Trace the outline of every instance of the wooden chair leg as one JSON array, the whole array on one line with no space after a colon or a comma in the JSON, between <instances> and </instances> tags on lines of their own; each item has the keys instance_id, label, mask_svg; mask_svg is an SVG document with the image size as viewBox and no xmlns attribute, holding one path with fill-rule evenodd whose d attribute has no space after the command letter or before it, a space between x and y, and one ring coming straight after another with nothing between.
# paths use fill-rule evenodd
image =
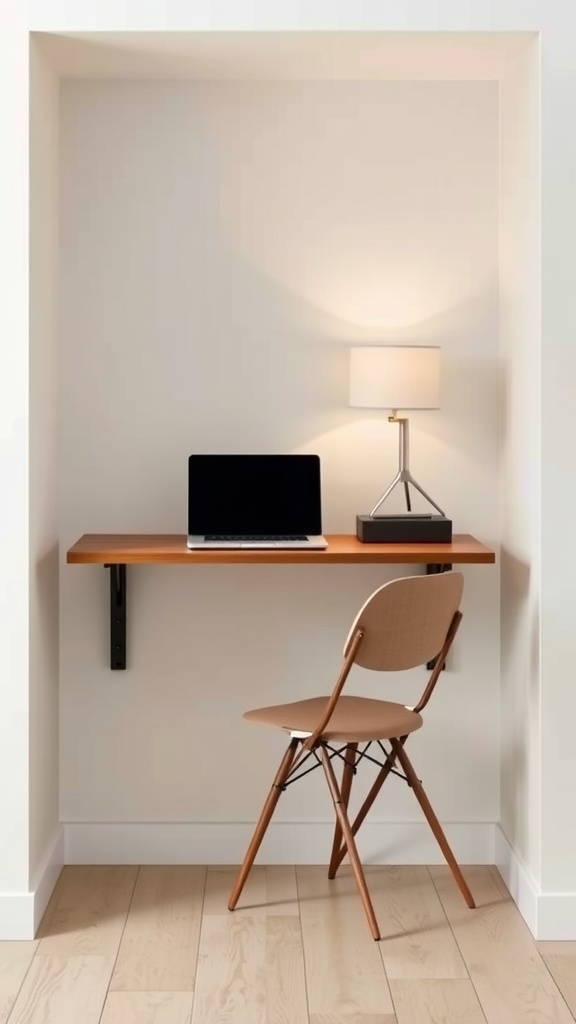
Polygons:
<instances>
[{"instance_id":1,"label":"wooden chair leg","mask_svg":"<svg viewBox=\"0 0 576 1024\"><path fill-rule=\"evenodd\" d=\"M381 789L383 784L394 766L396 759L395 752L390 752L384 765L378 774L358 813L354 821L351 825L352 834L355 836L370 810ZM328 876L333 879L346 853L346 845L343 844L331 862L330 867L333 873ZM405 743L405 737L400 742Z\"/></svg>"},{"instance_id":2,"label":"wooden chair leg","mask_svg":"<svg viewBox=\"0 0 576 1024\"><path fill-rule=\"evenodd\" d=\"M228 908L232 912L235 908L266 831L278 802L291 767L296 755L300 740L293 737L284 755L261 813L229 900Z\"/></svg>"},{"instance_id":3,"label":"wooden chair leg","mask_svg":"<svg viewBox=\"0 0 576 1024\"><path fill-rule=\"evenodd\" d=\"M342 775L341 793L343 806L347 811L349 802L351 789L353 778L356 755L358 743L352 743L347 745L345 753L345 760ZM337 869L342 858L338 859L342 837L342 830L337 817L335 824L334 837L328 873L328 878L332 879L336 876ZM343 847L345 852L346 846Z\"/></svg>"},{"instance_id":4,"label":"wooden chair leg","mask_svg":"<svg viewBox=\"0 0 576 1024\"><path fill-rule=\"evenodd\" d=\"M360 860L346 811L342 802L342 796L339 789L327 747L321 746L322 763L334 804L336 814L343 834L360 895L372 935L375 940L379 940L381 936Z\"/></svg>"},{"instance_id":5,"label":"wooden chair leg","mask_svg":"<svg viewBox=\"0 0 576 1024\"><path fill-rule=\"evenodd\" d=\"M452 872L454 878L469 908L475 908L475 903L473 897L449 845L445 835L422 786L406 753L401 742L393 739L391 743L410 785L414 792L436 839Z\"/></svg>"}]
</instances>

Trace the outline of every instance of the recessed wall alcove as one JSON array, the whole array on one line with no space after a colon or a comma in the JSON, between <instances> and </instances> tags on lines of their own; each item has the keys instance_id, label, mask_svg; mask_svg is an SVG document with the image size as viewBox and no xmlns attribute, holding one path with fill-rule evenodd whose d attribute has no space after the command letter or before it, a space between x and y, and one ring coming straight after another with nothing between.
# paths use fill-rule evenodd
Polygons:
<instances>
[{"instance_id":1,"label":"recessed wall alcove","mask_svg":"<svg viewBox=\"0 0 576 1024\"><path fill-rule=\"evenodd\" d=\"M234 861L241 853L278 744L239 722L242 709L331 684L351 617L360 601L396 569L337 566L143 567L131 577L130 669L119 678L107 668L107 573L65 565L65 550L84 532L185 532L186 456L195 450L316 451L322 458L325 531L352 532L355 514L371 505L395 466L397 437L385 419L347 408L348 348L355 343L438 344L443 348L442 408L412 417L413 467L449 510L457 527L499 550L497 566L467 566L463 629L415 758L461 860L521 866L546 889L541 837L540 535L542 349L540 286L540 39L530 32L33 32L30 36L31 83L30 222L30 537L30 832L28 885L35 892L55 849L67 862ZM376 808L363 856L376 862L432 862L437 856L406 793L392 787ZM330 813L320 786L282 805L263 859L322 860ZM390 681L389 697L409 699L417 676ZM229 779L229 761L242 762L248 780L239 793ZM575 890L563 860L556 875L558 892ZM465 727L456 707L466 702Z\"/></svg>"}]
</instances>

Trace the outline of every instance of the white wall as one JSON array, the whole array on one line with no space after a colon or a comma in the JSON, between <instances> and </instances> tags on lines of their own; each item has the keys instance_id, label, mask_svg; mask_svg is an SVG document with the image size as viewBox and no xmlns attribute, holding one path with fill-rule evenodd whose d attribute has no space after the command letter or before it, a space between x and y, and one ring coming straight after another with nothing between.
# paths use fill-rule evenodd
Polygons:
<instances>
[{"instance_id":1,"label":"white wall","mask_svg":"<svg viewBox=\"0 0 576 1024\"><path fill-rule=\"evenodd\" d=\"M35 46L30 47L23 12L5 4L0 25L0 65L8 79L0 91L0 120L3 126L0 199L0 237L12 239L0 272L1 348L0 397L0 461L3 477L0 521L4 538L0 626L0 772L3 780L0 789L0 938L31 938L58 874L57 856L59 823L58 734L58 530L56 472L57 455L55 354L56 350L55 309L57 156L56 131L58 100L57 78Z\"/></svg>"},{"instance_id":2,"label":"white wall","mask_svg":"<svg viewBox=\"0 0 576 1024\"><path fill-rule=\"evenodd\" d=\"M30 253L30 479L29 484L30 572L29 757L30 836L29 841L30 875L32 887L59 829L59 653L58 464L57 288L58 248L58 125L59 91L58 78L43 54L38 42L33 40L30 53L30 216L31 220Z\"/></svg>"},{"instance_id":3,"label":"white wall","mask_svg":"<svg viewBox=\"0 0 576 1024\"><path fill-rule=\"evenodd\" d=\"M541 377L540 218L539 44L535 42L501 82L501 203L500 222L502 406L502 524L501 581L502 629L501 638L502 712L502 829L522 864L539 883L541 866L541 754L540 731L541 707L540 626L541 565L540 558L541 500L541 406L539 398Z\"/></svg>"},{"instance_id":4,"label":"white wall","mask_svg":"<svg viewBox=\"0 0 576 1024\"><path fill-rule=\"evenodd\" d=\"M347 407L348 347L368 341L441 344L445 361L442 411L413 417L413 469L418 478L453 516L456 529L495 544L498 536L497 415L498 345L498 99L496 83L62 83L61 369L62 433L61 468L62 552L85 531L186 531L186 458L191 451L317 451L322 455L325 532L353 531L355 513L369 509L395 470L398 437L384 416L370 421ZM129 670L111 674L107 666L107 574L99 568L68 566L62 569L61 657L62 661L61 810L65 822L237 822L254 820L283 741L240 722L243 708L329 688L350 620L367 593L396 571L373 567L140 567L129 570ZM466 568L465 624L423 734L414 740L414 756L444 821L493 822L499 818L498 574L494 567ZM319 779L284 799L279 820L329 820L332 812ZM422 820L410 793L393 785L375 815L394 822ZM393 681L387 692L409 698L425 680L419 671L406 691ZM242 765L244 782L230 785L229 764ZM459 769L454 774L439 752L451 747ZM466 725L454 707L463 701L467 707Z\"/></svg>"},{"instance_id":5,"label":"white wall","mask_svg":"<svg viewBox=\"0 0 576 1024\"><path fill-rule=\"evenodd\" d=\"M0 318L0 462L3 478L0 526L4 540L0 578L0 792L0 936L17 937L17 894L28 890L28 514L28 366L27 347L28 325L28 148L25 127L27 120L28 47L24 21L17 10L6 4L0 11L0 67L3 71L0 92L0 123L2 127L2 158L0 162Z\"/></svg>"},{"instance_id":6,"label":"white wall","mask_svg":"<svg viewBox=\"0 0 576 1024\"><path fill-rule=\"evenodd\" d=\"M573 893L568 925L576 920L576 815L573 808L576 789L576 760L573 731L569 727L576 714L576 688L573 683L573 667L576 661L576 637L573 610L576 606L576 578L570 546L574 528L572 509L576 494L576 448L573 441L573 382L576 377L576 347L574 343L574 240L576 236L576 204L573 197L576 178L576 140L573 132L566 130L566 113L576 108L576 82L573 70L573 48L564 37L561 58L542 81L542 181L543 205L542 256L542 489L542 710L541 731L542 753L542 888L548 891ZM562 152L554 158L554 144L561 139Z\"/></svg>"},{"instance_id":7,"label":"white wall","mask_svg":"<svg viewBox=\"0 0 576 1024\"><path fill-rule=\"evenodd\" d=\"M571 384L576 368L570 316L573 295L571 250L576 229L573 190L576 167L576 146L563 125L564 111L576 101L576 90L565 69L571 59L558 39L557 66L553 67L549 47L543 46L541 85L539 89L537 46L502 84L503 155L502 253L503 285L503 348L508 414L504 432L502 593L503 745L503 827L518 862L510 877L537 933L541 938L573 937L576 911L576 820L571 810L576 782L576 769L570 725L576 710L570 667L576 655L572 610L576 596L573 570L566 543L571 534L576 463L570 419L572 404ZM536 146L541 118L541 147Z\"/></svg>"}]
</instances>

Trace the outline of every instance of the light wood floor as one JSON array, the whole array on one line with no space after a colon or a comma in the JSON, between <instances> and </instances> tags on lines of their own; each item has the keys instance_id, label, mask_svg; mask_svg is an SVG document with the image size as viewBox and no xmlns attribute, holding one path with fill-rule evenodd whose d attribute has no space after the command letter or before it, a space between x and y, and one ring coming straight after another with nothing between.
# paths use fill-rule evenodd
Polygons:
<instances>
[{"instance_id":1,"label":"light wood floor","mask_svg":"<svg viewBox=\"0 0 576 1024\"><path fill-rule=\"evenodd\" d=\"M479 908L468 911L446 867L368 867L367 876L384 939L376 944L370 936L348 867L331 883L322 867L254 867L237 911L231 915L226 909L234 868L142 867L65 867L45 916L37 941L0 943L0 1024L396 1024L574 1024L576 1012L576 943L535 943L494 869L476 866L465 871Z\"/></svg>"}]
</instances>

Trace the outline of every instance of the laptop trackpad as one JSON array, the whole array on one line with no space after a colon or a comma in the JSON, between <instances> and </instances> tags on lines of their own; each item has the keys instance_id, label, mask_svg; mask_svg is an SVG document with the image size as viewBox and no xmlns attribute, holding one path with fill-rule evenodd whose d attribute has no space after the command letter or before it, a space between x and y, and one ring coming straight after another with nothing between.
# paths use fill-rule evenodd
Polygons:
<instances>
[{"instance_id":1,"label":"laptop trackpad","mask_svg":"<svg viewBox=\"0 0 576 1024\"><path fill-rule=\"evenodd\" d=\"M272 542L260 542L255 541L251 542L243 542L239 544L240 548L245 549L273 549L277 547L277 544Z\"/></svg>"}]
</instances>

